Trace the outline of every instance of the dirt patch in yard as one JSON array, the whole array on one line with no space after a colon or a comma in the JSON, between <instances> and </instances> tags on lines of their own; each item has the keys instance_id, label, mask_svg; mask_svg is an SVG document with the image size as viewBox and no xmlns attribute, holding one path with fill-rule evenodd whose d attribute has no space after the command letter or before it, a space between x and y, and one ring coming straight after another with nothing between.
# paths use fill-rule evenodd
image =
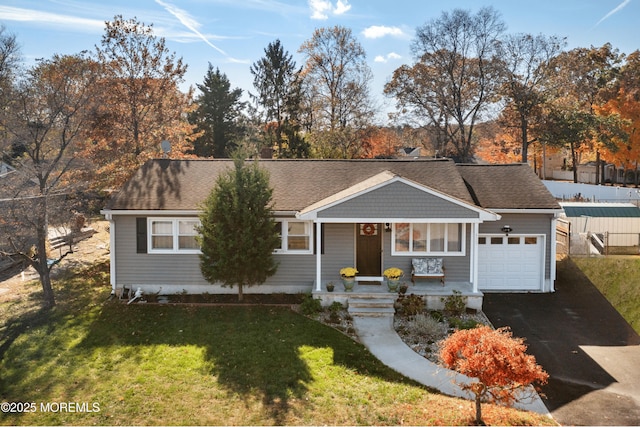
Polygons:
<instances>
[{"instance_id":1,"label":"dirt patch in yard","mask_svg":"<svg viewBox=\"0 0 640 427\"><path fill-rule=\"evenodd\" d=\"M55 287L55 280L68 270L87 266L109 259L109 222L103 220L89 222L88 227L92 228L95 232L92 236L77 243L72 246L73 252L65 257L52 269L52 277ZM34 269L23 264L22 263L0 273L0 303L28 297L33 291L32 281L38 280L39 276ZM53 250L51 256L60 257L69 250L69 245Z\"/></svg>"}]
</instances>

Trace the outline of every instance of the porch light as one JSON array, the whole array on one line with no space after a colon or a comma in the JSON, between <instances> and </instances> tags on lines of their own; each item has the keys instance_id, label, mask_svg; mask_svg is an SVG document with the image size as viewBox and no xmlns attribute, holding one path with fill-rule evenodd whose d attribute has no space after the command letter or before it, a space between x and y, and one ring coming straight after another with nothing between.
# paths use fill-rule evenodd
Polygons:
<instances>
[{"instance_id":1,"label":"porch light","mask_svg":"<svg viewBox=\"0 0 640 427\"><path fill-rule=\"evenodd\" d=\"M384 224L385 228L385 232L391 232L392 228L391 227L391 223L386 223Z\"/></svg>"},{"instance_id":2,"label":"porch light","mask_svg":"<svg viewBox=\"0 0 640 427\"><path fill-rule=\"evenodd\" d=\"M505 233L508 237L508 235L512 230L512 228L508 225L504 225L501 229L501 231Z\"/></svg>"}]
</instances>

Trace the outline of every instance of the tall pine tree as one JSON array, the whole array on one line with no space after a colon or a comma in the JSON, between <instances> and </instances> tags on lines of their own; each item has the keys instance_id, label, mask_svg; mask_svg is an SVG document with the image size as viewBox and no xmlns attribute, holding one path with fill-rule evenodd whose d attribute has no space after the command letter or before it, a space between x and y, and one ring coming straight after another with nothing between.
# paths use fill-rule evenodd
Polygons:
<instances>
[{"instance_id":1,"label":"tall pine tree","mask_svg":"<svg viewBox=\"0 0 640 427\"><path fill-rule=\"evenodd\" d=\"M273 191L270 187L268 174L257 163L247 164L238 156L234 161L235 169L219 176L213 190L205 201L200 219L202 224L199 229L201 246L200 265L203 276L211 283L221 282L223 286L238 286L238 300L243 301L243 287L260 284L276 272L277 266L272 254L280 244L280 238L272 214L271 203Z\"/></svg>"},{"instance_id":2,"label":"tall pine tree","mask_svg":"<svg viewBox=\"0 0 640 427\"><path fill-rule=\"evenodd\" d=\"M194 154L203 157L228 158L237 146L238 141L242 138L242 128L239 124L245 103L241 101L242 89L238 88L232 90L229 78L216 67L215 71L210 63L203 84L196 84L201 93L196 100L198 107L189 117L190 123L197 126L197 130L204 132L194 143Z\"/></svg>"},{"instance_id":3,"label":"tall pine tree","mask_svg":"<svg viewBox=\"0 0 640 427\"><path fill-rule=\"evenodd\" d=\"M274 148L276 157L283 158L308 157L310 148L300 131L301 88L301 69L296 69L296 64L289 53L285 51L279 39L265 47L265 56L253 64L249 69L254 77L254 86L257 91L256 95L250 94L260 107L263 116L265 140Z\"/></svg>"}]
</instances>

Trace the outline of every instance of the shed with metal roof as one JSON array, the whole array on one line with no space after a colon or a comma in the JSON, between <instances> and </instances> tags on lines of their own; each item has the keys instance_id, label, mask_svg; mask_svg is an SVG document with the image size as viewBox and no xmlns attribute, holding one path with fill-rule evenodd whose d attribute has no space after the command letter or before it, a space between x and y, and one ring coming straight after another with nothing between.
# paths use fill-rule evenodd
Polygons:
<instances>
[{"instance_id":1,"label":"shed with metal roof","mask_svg":"<svg viewBox=\"0 0 640 427\"><path fill-rule=\"evenodd\" d=\"M583 233L589 233L601 236L606 249L621 247L640 248L640 208L632 203L601 203L579 202L561 202L565 215L571 226L572 234Z\"/></svg>"}]
</instances>

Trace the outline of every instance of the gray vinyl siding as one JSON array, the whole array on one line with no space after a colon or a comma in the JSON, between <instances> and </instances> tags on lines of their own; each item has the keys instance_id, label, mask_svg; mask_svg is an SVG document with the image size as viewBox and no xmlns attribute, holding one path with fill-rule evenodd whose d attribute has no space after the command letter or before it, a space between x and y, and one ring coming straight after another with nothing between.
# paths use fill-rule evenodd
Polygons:
<instances>
[{"instance_id":1,"label":"gray vinyl siding","mask_svg":"<svg viewBox=\"0 0 640 427\"><path fill-rule=\"evenodd\" d=\"M546 236L545 257L545 279L550 278L551 264L551 254L552 240L550 235L551 223L553 219L553 215L549 214L517 214L503 213L500 221L495 222L481 223L479 226L479 234L504 234L500 229L505 225L509 225L512 229L511 234L515 235L528 234L537 234Z\"/></svg>"},{"instance_id":2,"label":"gray vinyl siding","mask_svg":"<svg viewBox=\"0 0 640 427\"><path fill-rule=\"evenodd\" d=\"M445 269L446 277L446 281L457 282L469 282L470 274L470 225L466 225L466 251L465 256L445 256L438 255L433 257L443 258L443 265ZM404 280L408 282L411 280L411 262L412 258L424 258L430 256L391 256L391 237L392 233L384 233L383 249L384 253L383 262L383 269L391 267L397 267L402 269L405 273Z\"/></svg>"},{"instance_id":3,"label":"gray vinyl siding","mask_svg":"<svg viewBox=\"0 0 640 427\"><path fill-rule=\"evenodd\" d=\"M116 278L118 284L126 285L133 284L139 285L180 284L186 286L207 284L200 272L199 263L199 258L197 254L148 254L136 253L136 216L119 216L115 218L116 226L115 250L117 271Z\"/></svg>"},{"instance_id":4,"label":"gray vinyl siding","mask_svg":"<svg viewBox=\"0 0 640 427\"><path fill-rule=\"evenodd\" d=\"M209 285L200 272L199 254L144 254L136 253L136 216L118 216L114 218L116 222L115 254L117 271L116 276L117 285L161 285L184 286L185 290L194 285ZM315 277L315 255L280 254L273 256L278 264L278 269L275 275L267 279L264 285L276 285L282 288L282 292L286 292L286 286L308 286L310 291Z\"/></svg>"},{"instance_id":5,"label":"gray vinyl siding","mask_svg":"<svg viewBox=\"0 0 640 427\"><path fill-rule=\"evenodd\" d=\"M406 184L399 182L395 182L318 212L318 217L323 218L454 218L478 218L478 213L463 206L446 200L436 195L428 193Z\"/></svg>"},{"instance_id":6,"label":"gray vinyl siding","mask_svg":"<svg viewBox=\"0 0 640 427\"><path fill-rule=\"evenodd\" d=\"M342 223L338 224L325 224L324 247L325 249L322 258L322 275L323 281L340 281L340 277L339 272L341 268L348 267L353 267L355 264L355 225L350 223Z\"/></svg>"}]
</instances>

